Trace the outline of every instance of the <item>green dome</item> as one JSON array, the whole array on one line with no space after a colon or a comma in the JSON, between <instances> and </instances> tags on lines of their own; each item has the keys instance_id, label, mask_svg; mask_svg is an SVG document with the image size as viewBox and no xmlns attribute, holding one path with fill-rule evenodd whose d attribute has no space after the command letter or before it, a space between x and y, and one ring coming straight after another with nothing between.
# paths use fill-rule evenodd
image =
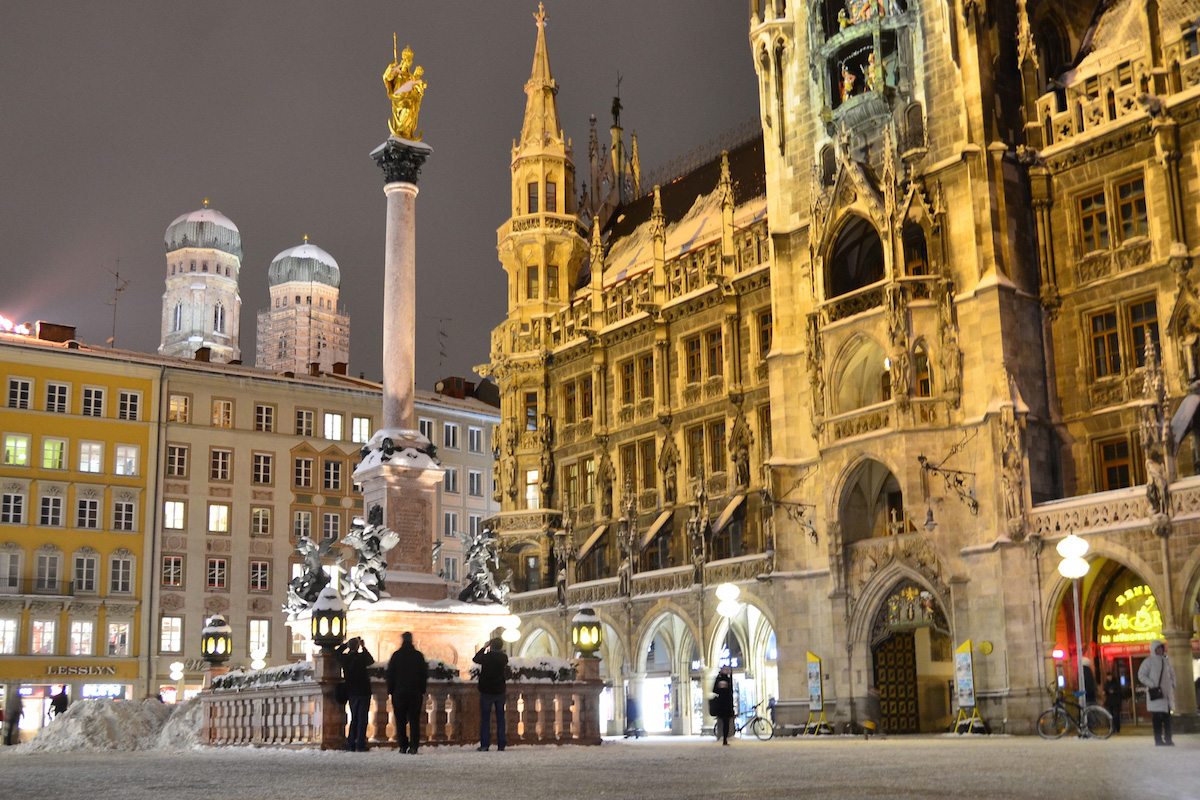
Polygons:
<instances>
[{"instance_id":1,"label":"green dome","mask_svg":"<svg viewBox=\"0 0 1200 800\"><path fill-rule=\"evenodd\" d=\"M182 215L175 219L166 230L165 239L166 252L170 252L184 248L214 249L231 254L240 260L242 256L242 244L239 231L236 225L222 214L206 205L204 208Z\"/></svg>"},{"instance_id":2,"label":"green dome","mask_svg":"<svg viewBox=\"0 0 1200 800\"><path fill-rule=\"evenodd\" d=\"M288 249L278 254L271 263L268 272L268 282L271 287L290 282L319 283L336 288L340 288L340 270L337 263L331 255L322 249L305 241L305 243Z\"/></svg>"}]
</instances>

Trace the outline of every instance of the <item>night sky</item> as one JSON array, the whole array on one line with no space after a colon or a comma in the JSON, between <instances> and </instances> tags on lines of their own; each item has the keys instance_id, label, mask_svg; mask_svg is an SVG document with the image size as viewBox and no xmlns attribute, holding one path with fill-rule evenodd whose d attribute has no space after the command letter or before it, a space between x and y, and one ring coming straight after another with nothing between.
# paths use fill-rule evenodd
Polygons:
<instances>
[{"instance_id":1,"label":"night sky","mask_svg":"<svg viewBox=\"0 0 1200 800\"><path fill-rule=\"evenodd\" d=\"M0 11L0 313L18 322L41 320L77 325L80 340L99 345L112 335L114 272L130 282L118 302L115 346L153 353L158 344L165 265L163 234L174 217L200 207L204 198L238 225L243 239L241 345L245 363L254 362L256 312L268 305L267 268L276 253L301 243L303 234L332 254L342 268L341 299L351 318L350 373L380 378L385 204L382 175L368 154L388 136L389 104L380 78L392 55L392 32L412 48L429 84L418 122L434 154L421 172L417 205L417 388L428 389L443 375L474 376L471 368L488 360L489 332L505 315L506 281L496 255L496 230L509 215L510 147L521 126L536 36L532 0L462 0L418 3L398 2L37 2L14 0ZM605 148L618 71L626 136L637 131L643 174L758 117L756 86L748 43L749 4L744 0L551 0L546 6L548 47L564 132L573 139L579 180L587 175L588 118L593 113Z\"/></svg>"}]
</instances>

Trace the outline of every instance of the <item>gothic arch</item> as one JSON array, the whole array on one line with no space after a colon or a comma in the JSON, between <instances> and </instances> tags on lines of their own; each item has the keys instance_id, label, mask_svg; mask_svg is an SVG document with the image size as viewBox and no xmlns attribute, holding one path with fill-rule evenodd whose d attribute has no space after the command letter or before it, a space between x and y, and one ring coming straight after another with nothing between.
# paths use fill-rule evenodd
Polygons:
<instances>
[{"instance_id":1,"label":"gothic arch","mask_svg":"<svg viewBox=\"0 0 1200 800\"><path fill-rule=\"evenodd\" d=\"M1101 537L1089 537L1090 548L1086 558L1091 566L1099 559L1107 559L1117 563L1138 574L1150 588L1156 599L1168 597L1159 572L1132 551L1124 546ZM1044 586L1042 602L1043 631L1054 631L1062 599L1071 586L1071 579L1064 578L1057 572L1058 554L1051 550L1044 550L1042 563ZM1177 610L1172 601L1159 607L1165 611L1163 623L1165 629L1173 627ZM1193 558L1200 556L1200 551Z\"/></svg>"},{"instance_id":2,"label":"gothic arch","mask_svg":"<svg viewBox=\"0 0 1200 800\"><path fill-rule=\"evenodd\" d=\"M844 469L836 484L838 489L830 496L829 518L838 520L840 546L885 534L891 511L895 511L902 520L906 518L904 510L904 487L897 476L901 474L879 457L863 454Z\"/></svg>"},{"instance_id":3,"label":"gothic arch","mask_svg":"<svg viewBox=\"0 0 1200 800\"><path fill-rule=\"evenodd\" d=\"M883 240L873 222L861 213L849 213L841 220L823 259L825 270L823 278L825 299L832 299L866 287L884 279L887 274L887 262Z\"/></svg>"},{"instance_id":4,"label":"gothic arch","mask_svg":"<svg viewBox=\"0 0 1200 800\"><path fill-rule=\"evenodd\" d=\"M954 621L950 612L952 608L947 587L933 575L928 575L904 562L894 561L878 571L863 587L856 601L852 618L847 630L850 641L870 643L874 622L891 592L900 584L909 581L931 593L947 626L945 632L953 636Z\"/></svg>"},{"instance_id":5,"label":"gothic arch","mask_svg":"<svg viewBox=\"0 0 1200 800\"><path fill-rule=\"evenodd\" d=\"M669 650L669 660L672 672L687 672L687 669L680 669L680 665L687 664L690 659L690 649L685 652L685 648L688 644L695 646L697 639L694 630L689 620L678 609L664 609L658 613L647 615L646 620L633 637L636 648L630 661L630 665L634 671L643 673L647 671L646 655L651 645L660 634L664 634L664 640Z\"/></svg>"},{"instance_id":6,"label":"gothic arch","mask_svg":"<svg viewBox=\"0 0 1200 800\"><path fill-rule=\"evenodd\" d=\"M558 638L550 629L538 623L532 630L524 632L514 655L523 658L529 658L541 656L562 657L565 650Z\"/></svg>"},{"instance_id":7,"label":"gothic arch","mask_svg":"<svg viewBox=\"0 0 1200 800\"><path fill-rule=\"evenodd\" d=\"M841 414L887 400L885 393L890 390L886 366L887 355L883 347L872 338L864 334L856 334L843 343L833 362L831 394L834 414Z\"/></svg>"}]
</instances>

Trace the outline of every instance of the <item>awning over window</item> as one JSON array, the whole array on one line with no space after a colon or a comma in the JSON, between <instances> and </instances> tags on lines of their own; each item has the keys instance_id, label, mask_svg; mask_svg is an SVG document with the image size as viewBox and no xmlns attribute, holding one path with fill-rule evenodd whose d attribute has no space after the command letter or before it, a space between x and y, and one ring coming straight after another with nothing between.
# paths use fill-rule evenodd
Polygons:
<instances>
[{"instance_id":1,"label":"awning over window","mask_svg":"<svg viewBox=\"0 0 1200 800\"><path fill-rule=\"evenodd\" d=\"M715 535L721 532L730 521L745 498L745 494L738 494L731 499L721 513L712 528L712 533Z\"/></svg>"},{"instance_id":2,"label":"awning over window","mask_svg":"<svg viewBox=\"0 0 1200 800\"><path fill-rule=\"evenodd\" d=\"M597 527L585 542L579 552L577 559L583 560L604 535L607 529L608 525L602 525Z\"/></svg>"},{"instance_id":3,"label":"awning over window","mask_svg":"<svg viewBox=\"0 0 1200 800\"><path fill-rule=\"evenodd\" d=\"M641 543L641 551L645 551L654 539L664 528L672 516L672 511L664 511L658 516L645 535Z\"/></svg>"}]
</instances>

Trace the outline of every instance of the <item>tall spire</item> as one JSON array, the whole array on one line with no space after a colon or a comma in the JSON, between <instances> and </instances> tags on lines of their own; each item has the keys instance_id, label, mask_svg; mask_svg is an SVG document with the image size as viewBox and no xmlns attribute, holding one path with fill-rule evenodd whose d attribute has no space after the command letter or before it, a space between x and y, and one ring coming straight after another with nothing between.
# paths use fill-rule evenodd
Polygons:
<instances>
[{"instance_id":1,"label":"tall spire","mask_svg":"<svg viewBox=\"0 0 1200 800\"><path fill-rule=\"evenodd\" d=\"M557 86L552 76L548 56L545 35L546 16L543 5L539 2L539 11L533 14L538 29L535 53L530 79L526 84L527 103L520 142L522 146L533 143L544 143L549 139L562 141L556 102Z\"/></svg>"}]
</instances>

